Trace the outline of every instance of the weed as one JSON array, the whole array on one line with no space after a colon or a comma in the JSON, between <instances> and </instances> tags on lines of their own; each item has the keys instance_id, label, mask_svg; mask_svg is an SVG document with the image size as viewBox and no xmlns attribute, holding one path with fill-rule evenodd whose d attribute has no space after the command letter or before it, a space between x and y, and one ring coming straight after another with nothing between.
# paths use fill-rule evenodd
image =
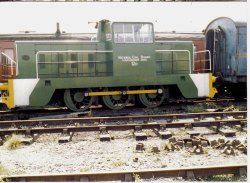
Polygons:
<instances>
[{"instance_id":1,"label":"weed","mask_svg":"<svg viewBox=\"0 0 250 183\"><path fill-rule=\"evenodd\" d=\"M236 111L246 111L247 109L247 107L245 106L240 105L236 105L235 108Z\"/></svg>"},{"instance_id":2,"label":"weed","mask_svg":"<svg viewBox=\"0 0 250 183\"><path fill-rule=\"evenodd\" d=\"M227 174L229 175L213 175L200 178L199 179L199 180L204 181L210 181L214 182L225 181L231 182L232 180L232 182L239 181L239 178L241 177L237 176L236 176L232 174Z\"/></svg>"},{"instance_id":3,"label":"weed","mask_svg":"<svg viewBox=\"0 0 250 183\"><path fill-rule=\"evenodd\" d=\"M204 106L201 104L193 104L195 105L190 105L186 106L186 111L190 113L192 113L203 112L204 110Z\"/></svg>"},{"instance_id":4,"label":"weed","mask_svg":"<svg viewBox=\"0 0 250 183\"><path fill-rule=\"evenodd\" d=\"M4 175L8 173L8 171L4 166L0 164L0 175Z\"/></svg>"},{"instance_id":5,"label":"weed","mask_svg":"<svg viewBox=\"0 0 250 183\"><path fill-rule=\"evenodd\" d=\"M112 162L112 166L116 167L123 166L126 164L125 162L121 161L115 161L117 162Z\"/></svg>"},{"instance_id":6,"label":"weed","mask_svg":"<svg viewBox=\"0 0 250 183\"><path fill-rule=\"evenodd\" d=\"M91 170L88 168L82 168L81 167L80 172L89 172Z\"/></svg>"},{"instance_id":7,"label":"weed","mask_svg":"<svg viewBox=\"0 0 250 183\"><path fill-rule=\"evenodd\" d=\"M133 177L135 181L135 182L139 182L141 179L140 175L138 174L133 173Z\"/></svg>"},{"instance_id":8,"label":"weed","mask_svg":"<svg viewBox=\"0 0 250 183\"><path fill-rule=\"evenodd\" d=\"M181 155L183 158L190 158L192 155L188 152Z\"/></svg>"},{"instance_id":9,"label":"weed","mask_svg":"<svg viewBox=\"0 0 250 183\"><path fill-rule=\"evenodd\" d=\"M6 168L0 163L0 182L6 182L9 180L4 179L4 176L11 174L10 173L8 169Z\"/></svg>"},{"instance_id":10,"label":"weed","mask_svg":"<svg viewBox=\"0 0 250 183\"><path fill-rule=\"evenodd\" d=\"M4 144L5 147L9 150L13 150L19 148L21 146L21 142L20 138L16 135L13 135L8 138L7 139L5 143Z\"/></svg>"},{"instance_id":11,"label":"weed","mask_svg":"<svg viewBox=\"0 0 250 183\"><path fill-rule=\"evenodd\" d=\"M212 102L207 102L209 103L205 103L203 104L204 108L209 109L217 109L218 107L216 103Z\"/></svg>"},{"instance_id":12,"label":"weed","mask_svg":"<svg viewBox=\"0 0 250 183\"><path fill-rule=\"evenodd\" d=\"M203 154L208 154L209 150L207 148L203 148Z\"/></svg>"},{"instance_id":13,"label":"weed","mask_svg":"<svg viewBox=\"0 0 250 183\"><path fill-rule=\"evenodd\" d=\"M185 129L181 129L175 134L178 136L188 135L187 134L187 130Z\"/></svg>"}]
</instances>

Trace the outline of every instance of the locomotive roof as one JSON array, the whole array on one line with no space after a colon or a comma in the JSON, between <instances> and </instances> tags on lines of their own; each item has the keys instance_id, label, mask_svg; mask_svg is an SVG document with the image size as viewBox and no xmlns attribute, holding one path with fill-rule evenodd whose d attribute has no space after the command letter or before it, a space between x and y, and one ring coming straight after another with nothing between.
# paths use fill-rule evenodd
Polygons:
<instances>
[{"instance_id":1,"label":"locomotive roof","mask_svg":"<svg viewBox=\"0 0 250 183\"><path fill-rule=\"evenodd\" d=\"M37 34L31 33L33 34L0 34L0 40L10 40L15 41L34 40L91 40L92 37L96 36L96 33L64 33L57 37L55 34L48 34L50 33L44 34ZM159 32L155 32L155 39L158 40L191 40L200 39L204 38L204 37L203 33L181 33Z\"/></svg>"},{"instance_id":2,"label":"locomotive roof","mask_svg":"<svg viewBox=\"0 0 250 183\"><path fill-rule=\"evenodd\" d=\"M245 22L235 22L235 25L238 26L247 26L247 23Z\"/></svg>"},{"instance_id":3,"label":"locomotive roof","mask_svg":"<svg viewBox=\"0 0 250 183\"><path fill-rule=\"evenodd\" d=\"M204 34L202 32L198 33L170 33L160 32L156 32L155 35L155 39L158 40L197 40L202 39L204 38Z\"/></svg>"},{"instance_id":4,"label":"locomotive roof","mask_svg":"<svg viewBox=\"0 0 250 183\"><path fill-rule=\"evenodd\" d=\"M19 40L63 40L67 39L72 40L70 39L77 40L89 40L95 35L97 34L93 33L64 33L59 36L54 35L56 34L50 33L38 34L30 33L32 34L29 33L25 34L0 34L0 40L14 40L12 41Z\"/></svg>"}]
</instances>

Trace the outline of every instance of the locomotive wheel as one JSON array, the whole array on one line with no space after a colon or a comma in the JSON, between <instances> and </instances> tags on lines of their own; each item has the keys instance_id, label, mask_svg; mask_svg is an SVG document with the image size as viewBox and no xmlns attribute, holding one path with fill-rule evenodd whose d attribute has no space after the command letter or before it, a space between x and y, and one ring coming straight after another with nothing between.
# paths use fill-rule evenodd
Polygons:
<instances>
[{"instance_id":1,"label":"locomotive wheel","mask_svg":"<svg viewBox=\"0 0 250 183\"><path fill-rule=\"evenodd\" d=\"M159 89L161 92L156 93L152 94L147 93L143 94L139 94L139 99L142 104L146 107L149 108L153 108L158 106L161 105L165 98L165 91L163 87L164 86L157 86L155 87L143 87L139 88L142 90L153 89Z\"/></svg>"},{"instance_id":2,"label":"locomotive wheel","mask_svg":"<svg viewBox=\"0 0 250 183\"><path fill-rule=\"evenodd\" d=\"M93 101L93 97L83 95L86 90L80 89L66 89L64 93L64 101L67 107L71 110L77 112L81 112L87 110L91 105Z\"/></svg>"},{"instance_id":3,"label":"locomotive wheel","mask_svg":"<svg viewBox=\"0 0 250 183\"><path fill-rule=\"evenodd\" d=\"M129 95L125 95L121 94L123 95L107 95L102 97L104 104L109 108L114 110L118 110L124 108L128 103L130 99ZM109 91L107 87L104 91Z\"/></svg>"}]
</instances>

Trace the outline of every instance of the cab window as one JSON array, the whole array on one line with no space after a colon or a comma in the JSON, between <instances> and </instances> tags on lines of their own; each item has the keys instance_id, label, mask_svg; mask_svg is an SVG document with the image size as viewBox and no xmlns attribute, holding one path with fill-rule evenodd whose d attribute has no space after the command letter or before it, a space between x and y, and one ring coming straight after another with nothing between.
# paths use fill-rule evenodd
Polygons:
<instances>
[{"instance_id":1,"label":"cab window","mask_svg":"<svg viewBox=\"0 0 250 183\"><path fill-rule=\"evenodd\" d=\"M114 42L117 43L153 43L153 29L152 24L146 23L114 23L113 26L114 38Z\"/></svg>"}]
</instances>

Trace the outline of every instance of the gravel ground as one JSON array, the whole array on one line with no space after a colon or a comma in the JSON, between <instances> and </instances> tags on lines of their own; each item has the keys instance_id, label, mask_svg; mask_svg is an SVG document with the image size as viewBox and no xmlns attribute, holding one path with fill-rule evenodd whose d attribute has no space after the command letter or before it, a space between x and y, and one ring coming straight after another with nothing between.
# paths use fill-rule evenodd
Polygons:
<instances>
[{"instance_id":1,"label":"gravel ground","mask_svg":"<svg viewBox=\"0 0 250 183\"><path fill-rule=\"evenodd\" d=\"M155 136L154 132L148 131L147 133L150 137L145 141L136 141L132 136L132 134L129 130L124 132L115 132L111 134L116 138L108 142L100 142L98 138L98 134L93 132L75 134L72 141L68 143L60 144L58 142L59 134L45 134L40 136L37 141L31 145L21 146L20 148L13 150L8 150L4 145L0 147L0 164L7 169L10 174L35 174L58 173L75 173L95 171L104 171L135 170L161 168L174 168L195 166L218 165L226 165L242 163L242 164L247 163L247 156L241 152L237 151L237 156L221 154L221 150L215 150L210 147L205 148L205 154L199 155L192 154L192 148L183 147L180 151L167 151L163 149L166 140L162 140ZM145 149L143 152L137 152L135 149L137 143L143 142ZM246 141L246 133L237 133L237 137L242 142ZM172 130L173 133L179 136L185 135L184 130L180 129L181 130ZM152 146L158 146L161 151L158 153L152 153L151 150ZM206 137L210 140L224 137L220 135L210 135ZM226 138L231 140L236 138L236 137ZM138 158L138 162L134 160ZM179 181L181 179L173 179Z\"/></svg>"}]
</instances>

